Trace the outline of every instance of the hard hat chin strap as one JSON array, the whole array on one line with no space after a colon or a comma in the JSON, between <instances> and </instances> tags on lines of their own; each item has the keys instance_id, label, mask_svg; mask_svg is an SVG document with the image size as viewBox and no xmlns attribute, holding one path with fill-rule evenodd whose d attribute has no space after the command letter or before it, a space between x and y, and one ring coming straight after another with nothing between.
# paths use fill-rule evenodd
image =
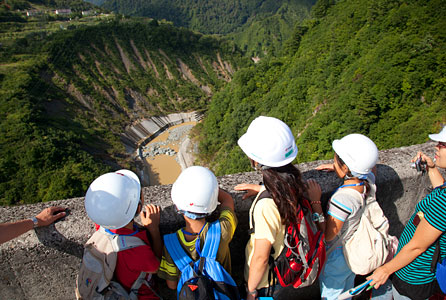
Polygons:
<instances>
[{"instance_id":1,"label":"hard hat chin strap","mask_svg":"<svg viewBox=\"0 0 446 300\"><path fill-rule=\"evenodd\" d=\"M209 215L210 214L198 214L182 210L177 210L177 213L185 216L189 218L194 220L199 219L201 219Z\"/></svg>"},{"instance_id":2,"label":"hard hat chin strap","mask_svg":"<svg viewBox=\"0 0 446 300\"><path fill-rule=\"evenodd\" d=\"M361 180L368 180L370 173L366 174L362 174L352 171L350 171L349 174L348 174L344 176L344 180L348 179L357 178Z\"/></svg>"}]
</instances>

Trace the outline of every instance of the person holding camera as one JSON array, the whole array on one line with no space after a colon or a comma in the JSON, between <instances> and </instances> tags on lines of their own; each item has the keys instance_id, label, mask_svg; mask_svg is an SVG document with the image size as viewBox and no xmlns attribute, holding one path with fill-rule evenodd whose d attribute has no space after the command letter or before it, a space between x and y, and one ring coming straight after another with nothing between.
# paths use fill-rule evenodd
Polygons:
<instances>
[{"instance_id":1,"label":"person holding camera","mask_svg":"<svg viewBox=\"0 0 446 300\"><path fill-rule=\"evenodd\" d=\"M377 288L385 282L392 273L393 295L394 299L426 299L441 291L437 281L435 272L436 262L434 258L435 248L440 247L439 263L446 257L446 226L446 185L444 179L439 170L446 168L446 125L439 134L430 134L429 138L437 143L435 147L435 161L422 152L418 152L412 162L424 164L433 188L432 192L424 197L416 206L415 211L406 225L400 237L397 254L391 261L376 269L372 275L366 279L372 279L371 285Z\"/></svg>"}]
</instances>

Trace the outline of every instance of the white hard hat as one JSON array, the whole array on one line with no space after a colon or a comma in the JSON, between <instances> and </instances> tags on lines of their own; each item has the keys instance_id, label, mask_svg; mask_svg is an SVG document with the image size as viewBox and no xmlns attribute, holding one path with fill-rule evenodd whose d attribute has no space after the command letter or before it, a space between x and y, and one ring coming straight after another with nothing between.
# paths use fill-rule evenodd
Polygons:
<instances>
[{"instance_id":1,"label":"white hard hat","mask_svg":"<svg viewBox=\"0 0 446 300\"><path fill-rule=\"evenodd\" d=\"M372 140L365 136L361 134L350 134L338 140L333 140L332 146L337 155L341 158L351 171L361 174L367 174L371 172L373 167L375 166L378 160L378 150L375 144Z\"/></svg>"},{"instance_id":2,"label":"white hard hat","mask_svg":"<svg viewBox=\"0 0 446 300\"><path fill-rule=\"evenodd\" d=\"M86 211L91 220L97 224L107 229L118 229L124 227L134 218L140 199L140 195L141 189L140 182L136 174L129 170L120 170L113 173L107 173L100 176L93 181L87 191L84 202Z\"/></svg>"},{"instance_id":3,"label":"white hard hat","mask_svg":"<svg viewBox=\"0 0 446 300\"><path fill-rule=\"evenodd\" d=\"M218 202L218 197L219 189L217 180L214 174L207 168L199 166L191 166L181 172L179 176L172 186L171 195L172 199L178 210L183 211L202 214L210 214L216 209Z\"/></svg>"},{"instance_id":4,"label":"white hard hat","mask_svg":"<svg viewBox=\"0 0 446 300\"><path fill-rule=\"evenodd\" d=\"M446 126L444 126L440 133L436 134L430 134L429 137L432 140L438 142L446 142Z\"/></svg>"},{"instance_id":5,"label":"white hard hat","mask_svg":"<svg viewBox=\"0 0 446 300\"><path fill-rule=\"evenodd\" d=\"M286 165L294 160L297 155L298 151L293 135L289 127L285 123L278 119L271 117L259 116L251 122L246 133L239 138L238 144L246 155L253 160L263 165L271 167L278 167Z\"/></svg>"}]
</instances>

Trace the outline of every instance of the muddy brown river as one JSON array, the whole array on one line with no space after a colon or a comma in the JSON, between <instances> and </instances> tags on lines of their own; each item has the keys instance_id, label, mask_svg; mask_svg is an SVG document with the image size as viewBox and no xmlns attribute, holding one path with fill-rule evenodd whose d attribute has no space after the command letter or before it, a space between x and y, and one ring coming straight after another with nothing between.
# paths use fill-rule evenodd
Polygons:
<instances>
[{"instance_id":1,"label":"muddy brown river","mask_svg":"<svg viewBox=\"0 0 446 300\"><path fill-rule=\"evenodd\" d=\"M181 172L181 168L176 159L177 154L171 156L164 154L160 154L155 156L149 156L145 158L150 170L150 185L160 185L171 184L174 182ZM150 145L169 140L169 143L165 145L161 145L160 148L168 148L172 149L176 152L178 152L181 142L188 135L188 131L181 131L181 135L178 134L178 130L174 129L189 125L194 125L198 122L187 122L170 127L164 132L158 136L145 146L150 147ZM170 136L175 130L177 134Z\"/></svg>"}]
</instances>

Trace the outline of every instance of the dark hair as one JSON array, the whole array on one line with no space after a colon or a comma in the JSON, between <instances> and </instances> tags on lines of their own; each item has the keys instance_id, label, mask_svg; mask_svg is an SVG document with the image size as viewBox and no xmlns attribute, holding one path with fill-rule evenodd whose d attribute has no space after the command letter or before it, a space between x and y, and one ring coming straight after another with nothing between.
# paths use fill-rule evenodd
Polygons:
<instances>
[{"instance_id":1,"label":"dark hair","mask_svg":"<svg viewBox=\"0 0 446 300\"><path fill-rule=\"evenodd\" d=\"M303 198L303 195L306 190L306 186L303 184L301 173L295 166L290 163L284 166L264 169L262 169L263 179L266 189L270 192L273 199L278 208L282 221L286 226L299 221L297 218L297 211Z\"/></svg>"},{"instance_id":2,"label":"dark hair","mask_svg":"<svg viewBox=\"0 0 446 300\"><path fill-rule=\"evenodd\" d=\"M366 192L365 193L367 197L369 193L371 188L367 180L363 179L356 178L359 180L363 182L366 188ZM345 165L346 165L344 161L340 158L338 154L335 151L334 155L335 154L336 159L339 163L341 167ZM349 169L348 173L346 175L351 178L353 178L354 177Z\"/></svg>"}]
</instances>

